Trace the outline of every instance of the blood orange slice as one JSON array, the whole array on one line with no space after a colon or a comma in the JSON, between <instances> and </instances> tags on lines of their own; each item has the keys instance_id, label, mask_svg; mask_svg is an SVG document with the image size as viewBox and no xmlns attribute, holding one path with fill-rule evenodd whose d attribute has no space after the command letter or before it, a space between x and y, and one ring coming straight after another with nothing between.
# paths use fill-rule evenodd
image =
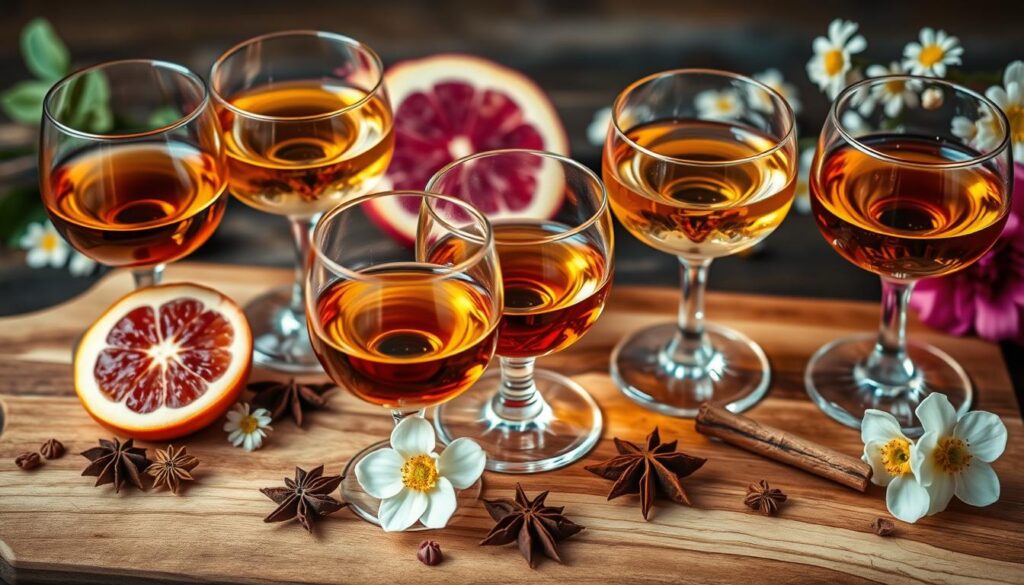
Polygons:
<instances>
[{"instance_id":1,"label":"blood orange slice","mask_svg":"<svg viewBox=\"0 0 1024 585\"><path fill-rule=\"evenodd\" d=\"M568 154L568 140L557 112L543 91L532 81L517 71L479 57L454 54L443 54L396 64L385 73L385 82L395 110L395 152L384 182L387 188L399 190L423 190L432 175L450 162L478 152L510 148L544 150L562 154ZM484 178L472 192L451 194L469 201L493 219L506 215L548 218L554 215L561 205L564 190L559 173L545 173L538 167L535 172L514 177L512 187L530 185L529 189L507 187L507 177ZM379 202L371 206L371 217L402 241L411 242L415 236L419 200L400 202L394 198L385 198L393 204L390 208Z\"/></svg>"},{"instance_id":2,"label":"blood orange slice","mask_svg":"<svg viewBox=\"0 0 1024 585\"><path fill-rule=\"evenodd\" d=\"M192 284L170 284L136 290L115 303L85 332L75 355L74 378L76 391L84 407L97 421L123 436L149 440L171 439L199 430L220 417L237 399L244 387L250 370L253 343L249 326L241 309L231 299L212 289Z\"/></svg>"}]
</instances>

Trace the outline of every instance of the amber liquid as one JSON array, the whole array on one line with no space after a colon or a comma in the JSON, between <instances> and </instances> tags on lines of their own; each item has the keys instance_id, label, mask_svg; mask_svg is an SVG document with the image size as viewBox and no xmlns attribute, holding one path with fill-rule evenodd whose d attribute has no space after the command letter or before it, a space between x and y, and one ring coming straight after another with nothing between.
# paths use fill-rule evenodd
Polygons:
<instances>
[{"instance_id":1,"label":"amber liquid","mask_svg":"<svg viewBox=\"0 0 1024 585\"><path fill-rule=\"evenodd\" d=\"M611 267L601 247L581 233L557 240L559 234L568 230L566 226L552 222L498 221L493 223L493 231L502 274L504 302L499 330L497 354L503 357L536 357L556 352L573 344L588 331L601 314L611 286ZM441 242L428 253L432 263L447 264L467 256L464 239L452 239Z\"/></svg>"},{"instance_id":2,"label":"amber liquid","mask_svg":"<svg viewBox=\"0 0 1024 585\"><path fill-rule=\"evenodd\" d=\"M973 263L995 243L1007 219L1009 190L994 172L981 165L952 169L901 166L872 157L851 146L845 146L826 154L819 173L811 173L812 208L818 225L825 238L842 256L860 267L886 277L905 280L949 274ZM956 145L901 135L871 137L861 141L876 151L904 160L927 164L949 163L971 159L977 154Z\"/></svg>"},{"instance_id":3,"label":"amber liquid","mask_svg":"<svg viewBox=\"0 0 1024 585\"><path fill-rule=\"evenodd\" d=\"M248 118L221 106L219 113L229 159L231 192L248 205L269 213L300 217L310 216L329 209L344 199L366 193L385 172L392 154L394 143L390 108L385 100L355 88L327 85L320 82L286 82L258 87L232 97L229 103L246 112L276 119L272 121ZM323 116L354 105L351 110L331 116Z\"/></svg>"},{"instance_id":4,"label":"amber liquid","mask_svg":"<svg viewBox=\"0 0 1024 585\"><path fill-rule=\"evenodd\" d=\"M223 162L185 143L156 142L102 146L76 153L62 162L43 178L42 199L52 222L73 247L101 264L127 267L146 266L174 261L191 253L209 238L221 220L227 199L221 196L225 187Z\"/></svg>"},{"instance_id":5,"label":"amber liquid","mask_svg":"<svg viewBox=\"0 0 1024 585\"><path fill-rule=\"evenodd\" d=\"M605 146L603 174L614 213L627 230L644 243L663 252L694 259L712 258L733 254L754 245L769 235L782 221L790 208L795 188L795 159L793 150L785 147L750 162L713 166L694 166L659 159L637 149L626 141L613 139ZM727 123L695 120L670 120L641 125L626 132L627 138L649 151L665 157L706 162L739 160L767 151L776 144L775 140L746 127Z\"/></svg>"},{"instance_id":6,"label":"amber liquid","mask_svg":"<svg viewBox=\"0 0 1024 585\"><path fill-rule=\"evenodd\" d=\"M339 281L328 288L318 297L315 314L308 317L319 321L310 327L312 346L329 377L365 401L392 409L411 411L438 404L455 397L470 387L482 374L495 349L497 316L492 297L472 281L454 278L437 279L438 274L423 265L407 264L375 270L377 281Z\"/></svg>"}]
</instances>

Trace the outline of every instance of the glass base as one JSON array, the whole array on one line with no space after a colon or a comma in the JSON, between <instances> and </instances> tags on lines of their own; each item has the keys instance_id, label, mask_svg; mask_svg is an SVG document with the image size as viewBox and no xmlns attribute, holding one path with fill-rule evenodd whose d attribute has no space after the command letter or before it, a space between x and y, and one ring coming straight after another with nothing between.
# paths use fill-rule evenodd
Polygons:
<instances>
[{"instance_id":1,"label":"glass base","mask_svg":"<svg viewBox=\"0 0 1024 585\"><path fill-rule=\"evenodd\" d=\"M356 454L348 463L343 472L344 477L340 490L343 500L349 503L352 511L363 520L379 526L378 515L380 500L366 493L359 484L355 472L357 464L365 457L376 450L390 447L390 442L385 440L373 444ZM448 522L449 527L463 515L471 516L467 511L474 507L482 492L483 481L482 477L466 490L455 490L457 501L456 511ZM417 523L405 531L409 532L431 530L421 524Z\"/></svg>"},{"instance_id":2,"label":"glass base","mask_svg":"<svg viewBox=\"0 0 1024 585\"><path fill-rule=\"evenodd\" d=\"M582 458L596 445L603 427L602 413L596 402L584 388L567 377L547 370L539 369L534 372L534 381L544 404L538 416L526 421L514 421L500 417L495 411L494 403L497 399L501 378L499 371L493 370L483 376L471 389L452 400L437 407L434 414L434 422L440 439L445 445L460 437L470 437L484 449L488 457L486 466L488 470L507 473L534 473L561 468Z\"/></svg>"},{"instance_id":3,"label":"glass base","mask_svg":"<svg viewBox=\"0 0 1024 585\"><path fill-rule=\"evenodd\" d=\"M714 352L700 365L688 365L672 361L666 349L674 340L678 330L676 324L668 323L639 330L619 343L611 354L611 376L626 396L645 407L670 416L689 418L695 417L702 403L711 402L736 413L745 411L761 400L768 391L770 378L770 367L764 351L748 337L736 331L713 324L705 325L706 335Z\"/></svg>"},{"instance_id":4,"label":"glass base","mask_svg":"<svg viewBox=\"0 0 1024 585\"><path fill-rule=\"evenodd\" d=\"M878 337L873 334L864 334L840 339L823 346L811 358L805 371L805 384L808 393L821 410L834 419L848 426L859 429L865 409L880 409L896 416L906 436L917 437L923 432L914 412L918 404L932 391L946 394L959 415L968 411L973 398L972 384L963 368L947 354L934 346L911 341L907 342L907 356L913 364L913 375L903 384L885 384L869 378L865 362L874 349Z\"/></svg>"},{"instance_id":5,"label":"glass base","mask_svg":"<svg viewBox=\"0 0 1024 585\"><path fill-rule=\"evenodd\" d=\"M251 327L254 341L254 363L274 370L296 374L323 374L323 369L315 355L309 341L305 316L294 314L289 308L292 292L292 285L287 285L272 290L258 297L245 306L245 314Z\"/></svg>"}]
</instances>

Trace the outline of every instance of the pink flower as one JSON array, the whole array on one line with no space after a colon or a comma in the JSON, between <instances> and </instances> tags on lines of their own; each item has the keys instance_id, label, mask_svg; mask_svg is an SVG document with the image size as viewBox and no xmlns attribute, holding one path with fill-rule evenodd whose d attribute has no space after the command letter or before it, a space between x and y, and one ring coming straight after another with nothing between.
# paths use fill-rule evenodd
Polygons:
<instances>
[{"instance_id":1,"label":"pink flower","mask_svg":"<svg viewBox=\"0 0 1024 585\"><path fill-rule=\"evenodd\" d=\"M1012 340L1024 344L1024 165L1015 165L1014 192L1013 206L1004 229L993 248L974 264L959 272L945 277L923 280L916 286L910 305L916 309L921 320L931 326L956 335L976 334L983 338L995 341Z\"/></svg>"}]
</instances>

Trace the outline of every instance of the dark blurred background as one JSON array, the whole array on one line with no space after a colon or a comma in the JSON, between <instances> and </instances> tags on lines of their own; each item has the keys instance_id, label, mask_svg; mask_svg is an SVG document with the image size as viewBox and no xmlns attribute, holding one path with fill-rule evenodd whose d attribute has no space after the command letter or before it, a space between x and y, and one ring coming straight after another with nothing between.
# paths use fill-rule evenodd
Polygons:
<instances>
[{"instance_id":1,"label":"dark blurred background","mask_svg":"<svg viewBox=\"0 0 1024 585\"><path fill-rule=\"evenodd\" d=\"M0 7L0 86L7 87L29 76L18 51L19 30L31 17L46 16L69 47L75 66L124 57L152 57L180 62L205 75L219 53L247 37L287 28L315 28L339 32L360 39L378 50L386 64L439 52L466 52L489 58L527 73L546 90L561 114L572 143L572 156L597 169L600 165L598 148L588 143L586 129L597 109L609 105L620 89L641 76L664 69L682 67L715 67L751 74L774 66L797 88L804 108L798 119L801 138L814 139L829 102L808 80L805 71L814 37L825 34L829 21L838 16L856 21L869 43L864 60L885 64L902 56L903 47L925 26L939 27L959 37L965 49L962 70L997 75L1013 59L1024 58L1020 2L885 2L881 1L799 2L784 0L740 3L721 0L517 1L302 0L298 1L226 0L124 1L2 0ZM839 258L824 242L809 216L793 213L756 255L719 260L711 271L711 288L767 294L878 299L878 279ZM285 266L293 262L290 239L284 219L265 215L233 201L218 232L192 259L196 260ZM22 251L0 248L0 315L39 309L74 296L97 278L72 278L65 269L28 269ZM617 283L676 285L676 261L643 246L624 232L619 234ZM4 182L35 181L33 169Z\"/></svg>"}]
</instances>

